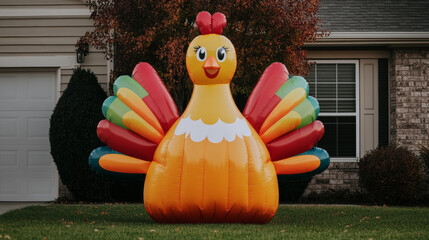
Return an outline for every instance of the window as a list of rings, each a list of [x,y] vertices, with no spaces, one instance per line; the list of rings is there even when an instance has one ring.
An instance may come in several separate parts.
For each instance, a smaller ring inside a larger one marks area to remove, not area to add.
[[[359,136],[358,115],[358,60],[321,60],[316,62],[311,72],[306,78],[309,82],[310,88],[309,96],[313,96],[319,101],[320,107],[320,111],[318,119],[325,125],[325,133],[318,146],[326,149],[332,158],[338,160],[343,159],[356,160],[359,152],[358,143]]]

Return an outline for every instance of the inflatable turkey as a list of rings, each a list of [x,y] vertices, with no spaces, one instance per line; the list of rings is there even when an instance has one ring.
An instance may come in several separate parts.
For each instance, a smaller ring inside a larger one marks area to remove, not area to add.
[[[147,212],[155,221],[163,223],[217,223],[221,222],[240,223],[266,223],[272,219],[278,207],[278,181],[293,181],[308,178],[325,170],[329,164],[329,157],[326,151],[313,146],[322,138],[324,130],[323,123],[315,120],[319,111],[318,101],[308,95],[309,87],[305,79],[297,76],[291,77],[283,63],[274,63],[266,69],[249,98],[243,113],[238,110],[231,95],[230,84],[236,69],[236,52],[230,40],[221,34],[227,22],[224,14],[216,13],[212,16],[207,12],[200,12],[196,20],[201,33],[191,42],[186,54],[186,66],[194,87],[192,97],[184,113],[180,117],[172,99],[155,70],[147,63],[140,63],[135,67],[132,77],[120,76],[113,85],[114,95],[105,100],[102,110],[106,119],[99,123],[97,131],[99,138],[108,146],[97,148],[91,153],[89,161],[91,166],[97,173],[109,176],[122,176],[138,179],[145,179],[144,192],[144,205]]]

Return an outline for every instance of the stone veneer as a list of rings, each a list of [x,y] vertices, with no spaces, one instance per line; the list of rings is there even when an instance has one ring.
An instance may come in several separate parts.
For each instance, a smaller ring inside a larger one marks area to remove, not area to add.
[[[391,64],[390,69],[390,142],[405,146],[417,153],[420,144],[429,146],[429,48],[398,48],[392,50]]]
[[[336,191],[347,190],[351,193],[355,192],[359,190],[359,184],[358,167],[357,162],[332,162],[329,167],[325,171],[318,175],[315,175],[302,196],[306,196],[311,193],[322,194],[327,191]]]

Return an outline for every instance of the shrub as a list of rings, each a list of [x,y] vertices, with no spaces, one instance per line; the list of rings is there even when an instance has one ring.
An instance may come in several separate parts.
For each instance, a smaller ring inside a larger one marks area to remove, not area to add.
[[[280,202],[291,203],[296,203],[301,197],[304,192],[308,186],[312,178],[308,178],[310,179],[305,179],[300,181],[292,182],[279,182],[279,200]]]
[[[429,146],[425,146],[421,145],[419,151],[420,157],[424,165],[426,174],[428,174],[429,172]]]
[[[58,102],[51,117],[49,134],[51,147],[51,154],[57,167],[61,180],[69,189],[77,201],[97,201],[110,200],[109,191],[109,180],[95,174],[90,168],[88,162],[88,156],[93,149],[102,145],[96,134],[97,123],[104,118],[101,109],[102,104],[107,95],[98,83],[97,78],[92,72],[82,69],[76,69],[73,74],[67,87]]]
[[[417,199],[418,187],[423,178],[421,163],[415,154],[404,147],[400,147],[393,145],[383,147],[379,147],[366,153],[364,157],[360,159],[359,166],[359,170],[360,182],[363,188],[367,190],[369,194],[373,197],[375,202],[379,204],[405,204],[414,202]]]
[[[421,145],[419,150],[420,158],[421,160],[424,165],[424,180],[421,187],[422,191],[422,193],[420,197],[419,198],[420,203],[425,204],[429,204],[429,146],[425,146]]]
[[[359,191],[355,191],[348,189],[344,189],[336,190],[332,189],[323,190],[319,193],[315,192],[312,192],[304,197],[300,198],[299,203],[314,204],[351,204],[368,205],[375,204],[368,196],[366,192]]]

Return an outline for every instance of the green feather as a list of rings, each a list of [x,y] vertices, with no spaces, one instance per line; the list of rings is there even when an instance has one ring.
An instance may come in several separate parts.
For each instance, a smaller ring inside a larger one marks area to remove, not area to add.
[[[309,96],[307,97],[310,102],[313,106],[313,108],[315,109],[316,115],[316,119],[318,115],[320,110],[320,107],[318,101],[313,97]]]
[[[124,104],[120,99],[114,96],[112,96],[107,99],[106,100],[104,105],[103,103],[103,113],[107,120],[123,128],[128,129],[123,122],[123,121],[122,117],[128,112],[132,111],[129,107]]]
[[[300,128],[306,126],[313,122],[316,118],[316,112],[312,104],[308,98],[307,98],[297,106],[293,111],[297,112],[301,117],[301,124],[297,127]]]
[[[308,96],[309,88],[307,81],[302,77],[300,76],[294,76],[291,78],[282,85],[276,93],[276,95],[282,99],[293,90],[297,88],[303,88],[306,92]]]
[[[112,96],[111,96],[106,99],[105,100],[102,105],[102,112],[105,117],[106,117],[107,113],[108,110],[113,101],[114,101],[116,97]]]
[[[123,76],[118,77],[114,83],[113,88],[114,94],[116,95],[118,90],[121,88],[127,88],[131,90],[135,93],[142,99],[148,95],[147,91],[142,87],[139,83],[129,76],[125,75],[121,75]]]

